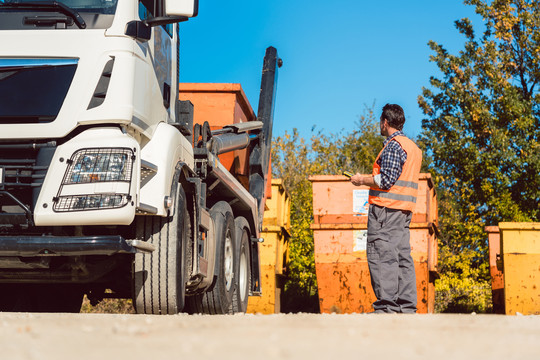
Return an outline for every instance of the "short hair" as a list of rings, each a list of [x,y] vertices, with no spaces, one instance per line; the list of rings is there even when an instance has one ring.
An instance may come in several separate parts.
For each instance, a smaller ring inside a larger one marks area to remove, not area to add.
[[[405,122],[405,116],[402,107],[396,104],[386,104],[383,108],[381,118],[381,122],[384,118],[388,121],[389,125],[398,130],[402,130]]]

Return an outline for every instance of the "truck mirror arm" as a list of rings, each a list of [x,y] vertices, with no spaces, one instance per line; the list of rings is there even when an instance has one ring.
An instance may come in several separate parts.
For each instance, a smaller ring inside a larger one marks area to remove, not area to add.
[[[140,41],[144,42],[150,40],[151,36],[151,27],[144,23],[143,21],[135,20],[128,22],[126,26],[125,35],[132,37]]]
[[[143,42],[150,40],[151,36],[151,27],[164,25],[186,21],[190,18],[182,16],[165,16],[163,17],[157,17],[149,19],[143,21],[135,20],[131,21],[126,25],[126,29],[125,34]]]
[[[188,17],[180,16],[158,16],[160,17],[156,17],[149,19],[143,21],[145,24],[151,27],[170,24],[187,21],[189,19]]]

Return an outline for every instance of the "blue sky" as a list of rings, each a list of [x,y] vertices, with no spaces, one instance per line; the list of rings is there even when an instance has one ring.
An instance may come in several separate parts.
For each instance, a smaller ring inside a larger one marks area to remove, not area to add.
[[[262,62],[266,47],[275,46],[285,65],[279,69],[278,89],[274,117],[274,136],[280,136],[296,127],[304,138],[310,138],[312,126],[327,132],[351,131],[365,107],[374,104],[377,117],[384,103],[398,103],[404,108],[406,117],[405,133],[415,138],[420,132],[423,115],[416,102],[423,86],[429,86],[429,76],[439,76],[437,67],[428,60],[432,52],[427,45],[430,39],[442,44],[452,53],[457,53],[463,47],[464,37],[455,29],[454,20],[469,17],[478,27],[482,22],[471,7],[458,0],[378,1],[350,0],[271,0],[200,0],[199,16],[181,24],[180,81],[188,82],[240,83],[255,111],[258,106]]]

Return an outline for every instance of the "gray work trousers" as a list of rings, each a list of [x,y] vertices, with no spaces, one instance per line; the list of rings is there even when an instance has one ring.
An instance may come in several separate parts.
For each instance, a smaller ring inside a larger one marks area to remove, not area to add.
[[[409,225],[412,217],[412,212],[386,208],[371,204],[369,208],[368,221],[367,248],[367,256],[372,286],[377,299],[373,304],[374,312],[407,313],[415,313],[417,302],[416,280],[414,264],[411,254]]]

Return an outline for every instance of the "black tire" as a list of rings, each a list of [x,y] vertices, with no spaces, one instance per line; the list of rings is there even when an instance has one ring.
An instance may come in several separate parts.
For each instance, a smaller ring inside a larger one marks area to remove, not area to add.
[[[205,293],[188,297],[186,300],[188,304],[188,312],[192,313],[215,314],[229,314],[233,313],[233,296],[235,288],[234,272],[236,260],[235,239],[235,225],[232,210],[227,202],[219,202],[209,211],[214,221],[214,226],[217,250],[216,269],[217,277],[216,275],[210,290]]]
[[[235,281],[235,291],[233,295],[233,313],[245,313],[247,310],[249,294],[251,285],[250,242],[249,244],[250,238],[249,225],[247,221],[244,217],[239,217],[235,219],[236,237],[237,253],[236,260]]]
[[[135,254],[133,278],[134,286],[133,304],[136,312],[143,314],[177,314],[183,310],[185,302],[185,293],[187,277],[187,269],[190,263],[188,258],[190,253],[189,248],[191,244],[191,228],[190,215],[188,211],[185,192],[180,184],[177,186],[175,208],[174,214],[165,217],[153,216],[137,216],[137,237],[154,245],[156,249],[150,254]]]
[[[4,284],[0,286],[0,311],[5,312],[55,312],[76,313],[80,312],[84,294],[81,288],[75,285],[65,284]]]

